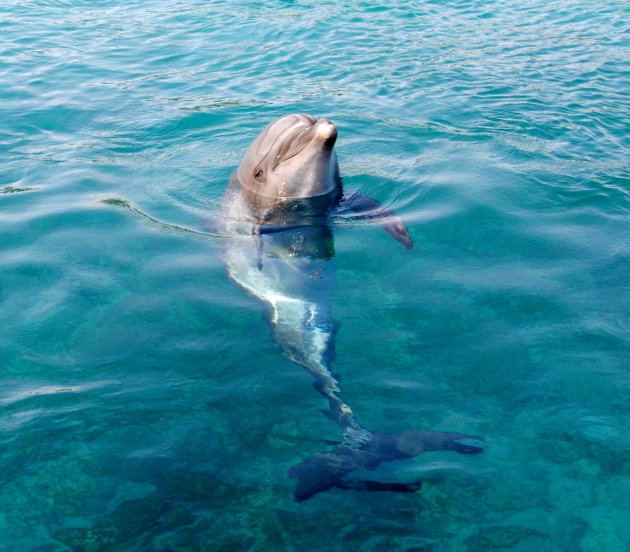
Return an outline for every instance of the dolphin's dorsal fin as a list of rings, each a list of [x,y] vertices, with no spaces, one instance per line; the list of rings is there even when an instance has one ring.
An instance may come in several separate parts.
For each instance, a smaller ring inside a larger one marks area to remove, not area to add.
[[[360,192],[354,192],[340,204],[339,212],[346,212],[350,211],[356,214],[358,219],[378,219],[383,229],[408,249],[413,248],[413,243],[407,228],[402,219],[391,210],[385,207],[375,199]]]

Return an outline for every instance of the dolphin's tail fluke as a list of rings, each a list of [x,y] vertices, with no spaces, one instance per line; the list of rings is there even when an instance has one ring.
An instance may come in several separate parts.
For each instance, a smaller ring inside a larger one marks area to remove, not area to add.
[[[420,482],[404,483],[386,483],[356,479],[352,474],[357,470],[374,469],[383,463],[415,457],[424,452],[444,450],[453,451],[465,454],[476,454],[483,451],[484,443],[482,437],[462,434],[417,430],[391,434],[372,433],[362,429],[356,430],[350,429],[345,432],[344,441],[329,452],[311,456],[298,465],[291,467],[288,473],[290,477],[297,480],[294,497],[299,502],[306,500],[321,492],[334,488],[361,490],[405,492],[414,492],[420,488]]]

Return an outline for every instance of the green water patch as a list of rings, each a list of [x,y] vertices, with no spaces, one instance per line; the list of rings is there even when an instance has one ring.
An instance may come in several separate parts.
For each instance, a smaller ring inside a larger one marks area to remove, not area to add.
[[[37,190],[40,188],[34,187],[23,187],[9,186],[5,186],[7,187],[0,188],[0,194],[11,194],[28,192]]]

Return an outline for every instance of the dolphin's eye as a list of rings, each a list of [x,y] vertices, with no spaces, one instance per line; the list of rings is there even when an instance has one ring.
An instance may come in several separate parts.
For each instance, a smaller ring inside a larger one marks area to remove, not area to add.
[[[265,180],[264,176],[264,172],[262,168],[260,167],[256,167],[254,171],[254,178],[258,181],[262,182]]]

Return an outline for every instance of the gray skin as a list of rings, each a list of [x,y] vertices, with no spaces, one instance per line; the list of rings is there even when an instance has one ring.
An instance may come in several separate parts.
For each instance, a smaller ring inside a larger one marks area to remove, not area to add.
[[[334,146],[338,134],[335,126],[326,119],[317,120],[309,115],[295,114],[283,117],[271,123],[254,141],[247,151],[240,166],[232,176],[225,198],[226,232],[231,237],[226,244],[225,261],[232,280],[267,306],[273,338],[290,360],[306,369],[315,378],[314,387],[327,399],[329,406],[328,416],[342,428],[343,440],[329,452],[312,456],[289,470],[289,476],[296,479],[295,500],[302,501],[331,488],[409,492],[417,490],[421,483],[387,483],[359,480],[353,476],[357,470],[373,469],[382,463],[412,457],[431,450],[450,450],[470,454],[482,452],[481,438],[460,434],[415,430],[386,436],[362,428],[348,405],[341,399],[338,383],[331,370],[337,324],[332,316],[331,299],[334,282],[334,243],[328,215],[341,211],[351,212],[361,218],[377,218],[385,230],[407,248],[412,248],[412,241],[402,220],[375,200],[362,194],[354,194],[345,200]]]

